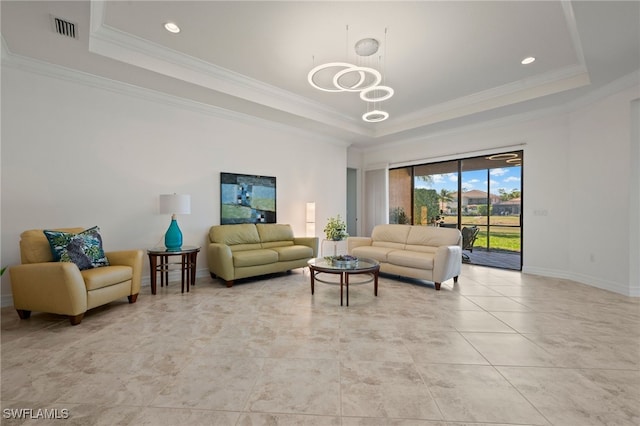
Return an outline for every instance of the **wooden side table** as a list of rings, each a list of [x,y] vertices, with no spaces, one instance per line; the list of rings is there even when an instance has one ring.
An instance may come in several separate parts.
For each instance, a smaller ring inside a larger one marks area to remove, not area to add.
[[[169,250],[164,247],[160,247],[149,249],[147,251],[150,263],[150,270],[151,288],[152,294],[156,295],[157,283],[157,273],[160,272],[160,280],[161,288],[165,283],[168,287],[168,275],[172,265],[180,265],[182,286],[181,290],[184,294],[186,282],[186,291],[189,292],[190,285],[195,285],[196,267],[197,255],[201,247],[189,246],[183,246],[178,250]],[[170,256],[180,256],[180,262],[169,262]]]

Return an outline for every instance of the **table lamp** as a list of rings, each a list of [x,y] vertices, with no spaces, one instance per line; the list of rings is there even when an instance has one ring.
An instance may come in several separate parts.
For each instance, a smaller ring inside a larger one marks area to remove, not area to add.
[[[178,251],[181,249],[183,238],[180,228],[178,227],[176,215],[179,214],[190,214],[190,195],[174,194],[160,194],[160,214],[172,214],[171,222],[165,236],[165,247],[170,251]]]

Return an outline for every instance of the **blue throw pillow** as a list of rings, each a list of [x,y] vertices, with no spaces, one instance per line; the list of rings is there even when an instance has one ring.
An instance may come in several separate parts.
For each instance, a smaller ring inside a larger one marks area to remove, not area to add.
[[[58,231],[48,230],[43,231],[48,240],[55,261],[68,262],[72,262],[76,264],[80,270],[89,269],[104,266],[110,266],[105,254],[102,245],[102,241],[99,228],[96,226],[76,234]]]

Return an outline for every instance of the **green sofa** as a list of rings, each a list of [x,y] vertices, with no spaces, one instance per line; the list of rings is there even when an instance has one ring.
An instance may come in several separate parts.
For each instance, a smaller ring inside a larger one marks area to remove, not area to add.
[[[319,240],[317,237],[294,237],[291,226],[284,224],[234,224],[232,225],[218,225],[210,227],[207,254],[208,265],[212,278],[219,277],[226,282],[227,287],[231,287],[236,279],[288,271],[297,268],[306,267],[309,259],[317,257]]]

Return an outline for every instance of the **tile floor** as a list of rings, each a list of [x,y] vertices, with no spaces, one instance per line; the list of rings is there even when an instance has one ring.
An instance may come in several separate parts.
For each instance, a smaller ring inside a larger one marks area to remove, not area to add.
[[[2,424],[121,425],[481,425],[640,425],[640,301],[572,282],[465,264],[458,285],[448,281],[438,293],[428,284],[382,276],[377,299],[370,283],[351,287],[349,307],[340,307],[338,286],[317,283],[315,295],[310,295],[308,270],[242,282],[231,288],[209,278],[200,278],[190,293],[181,294],[179,283],[160,289],[155,297],[146,286],[134,306],[123,301],[90,311],[79,326],[71,327],[64,317],[34,313],[30,320],[20,321],[12,308],[2,308],[1,388]],[[33,409],[26,419],[7,418],[11,409]],[[45,411],[70,418],[56,421],[33,419]]]

